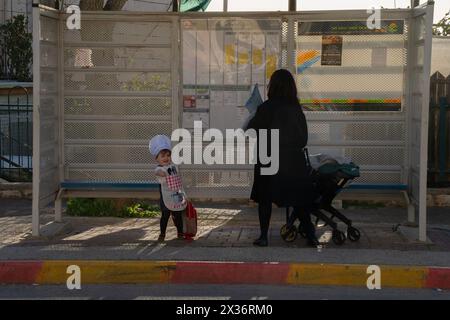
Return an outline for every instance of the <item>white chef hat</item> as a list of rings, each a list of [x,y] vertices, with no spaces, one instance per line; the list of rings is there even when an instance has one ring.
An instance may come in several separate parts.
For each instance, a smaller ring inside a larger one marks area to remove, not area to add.
[[[149,149],[151,154],[155,157],[157,157],[161,150],[171,150],[172,147],[170,138],[164,135],[156,135],[150,140],[149,145]]]

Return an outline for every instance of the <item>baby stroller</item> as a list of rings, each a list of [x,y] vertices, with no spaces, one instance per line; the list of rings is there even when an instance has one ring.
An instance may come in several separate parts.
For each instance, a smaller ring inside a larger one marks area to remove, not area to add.
[[[325,221],[325,226],[329,225],[332,229],[332,239],[335,244],[342,245],[348,237],[352,242],[360,240],[360,231],[352,226],[352,222],[340,212],[332,206],[332,201],[343,188],[351,181],[359,176],[359,167],[353,163],[347,160],[341,161],[326,155],[315,155],[310,157],[305,147],[305,156],[315,194],[311,208],[311,215],[316,217],[316,227],[320,220]],[[289,206],[286,209],[286,224],[281,228],[280,233],[284,241],[291,242],[295,240],[298,234],[305,238],[306,234],[301,223],[295,227],[295,221],[299,218],[294,209],[291,213]],[[346,234],[338,229],[334,217],[347,225]],[[324,211],[330,214],[328,216]]]

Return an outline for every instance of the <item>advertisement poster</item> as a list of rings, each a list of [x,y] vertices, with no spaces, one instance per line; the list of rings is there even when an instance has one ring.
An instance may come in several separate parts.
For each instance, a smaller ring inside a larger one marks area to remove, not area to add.
[[[340,36],[322,36],[322,46],[321,65],[334,66],[342,66],[342,50],[343,38]]]
[[[248,114],[244,105],[251,93],[251,88],[257,85],[264,98],[271,75],[281,66],[281,23],[279,19],[268,20],[226,19],[212,20],[194,19],[196,20],[183,20],[182,40],[183,60],[183,126],[187,128],[191,127],[194,119],[201,119],[205,127],[210,126],[223,130],[230,128],[240,128]]]

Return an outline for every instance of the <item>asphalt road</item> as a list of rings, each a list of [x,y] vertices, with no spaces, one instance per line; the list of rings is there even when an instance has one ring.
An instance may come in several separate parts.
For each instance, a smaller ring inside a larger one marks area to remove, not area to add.
[[[363,288],[343,287],[307,286],[267,286],[245,285],[87,285],[78,290],[69,290],[64,286],[38,286],[9,285],[0,287],[0,299],[95,299],[108,300],[112,299],[165,300],[264,300],[322,300],[326,299],[335,300],[374,300],[378,299],[389,300],[450,300],[450,290],[428,289],[395,289],[387,288],[379,290],[370,290]]]

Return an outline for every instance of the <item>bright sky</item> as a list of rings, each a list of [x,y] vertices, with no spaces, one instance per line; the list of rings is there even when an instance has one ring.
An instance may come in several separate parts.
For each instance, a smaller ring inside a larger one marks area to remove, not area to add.
[[[407,8],[410,4],[410,0],[297,0],[297,10],[325,10],[348,9],[369,9],[373,7],[378,8],[381,6],[385,8]],[[228,11],[288,11],[288,0],[228,0]],[[434,21],[437,22],[450,10],[450,0],[435,0],[435,6]],[[223,11],[223,0],[212,0],[207,11]],[[427,1],[422,0],[419,2],[423,3]]]

